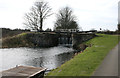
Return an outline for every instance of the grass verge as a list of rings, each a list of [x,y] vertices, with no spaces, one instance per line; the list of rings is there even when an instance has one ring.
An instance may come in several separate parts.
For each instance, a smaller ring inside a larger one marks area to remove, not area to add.
[[[77,55],[72,59],[69,61],[67,61],[67,62],[56,69],[52,70],[50,73],[49,72],[47,76],[91,76],[95,70],[101,63],[104,58],[111,49],[115,47],[118,43],[118,36],[110,35],[99,34],[99,37],[96,37],[86,42],[84,43],[88,45],[93,45],[89,47],[88,47],[84,50],[85,51]]]
[[[29,40],[26,38],[27,32],[23,33],[10,37],[7,37],[2,40],[2,48],[8,48],[21,47],[28,47],[34,44],[31,43],[27,41]]]

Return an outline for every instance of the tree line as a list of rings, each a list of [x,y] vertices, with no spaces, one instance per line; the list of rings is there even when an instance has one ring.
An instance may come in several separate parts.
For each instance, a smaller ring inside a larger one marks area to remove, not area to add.
[[[35,2],[31,9],[30,8],[30,12],[25,14],[25,22],[23,24],[29,29],[38,31],[42,31],[43,29],[43,24],[44,20],[48,18],[49,16],[53,15],[52,9],[49,5],[48,2],[42,1],[38,1],[40,2]],[[65,7],[60,9],[58,13],[57,15],[56,13],[56,18],[57,18],[55,22],[54,27],[55,31],[57,29],[78,29],[79,27],[77,21],[76,23],[76,18],[73,14],[73,12],[71,8],[67,6]]]
[[[4,28],[0,28],[1,31],[2,29],[2,37],[0,37],[1,38],[9,37],[17,35],[21,33],[28,32],[30,32],[30,30],[26,29],[14,29]]]

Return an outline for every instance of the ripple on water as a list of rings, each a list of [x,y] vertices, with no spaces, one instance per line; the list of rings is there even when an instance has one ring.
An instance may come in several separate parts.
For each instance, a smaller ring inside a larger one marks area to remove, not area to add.
[[[49,69],[47,70],[53,69],[59,66],[71,58],[72,58],[73,54],[73,51],[75,51],[71,48],[64,47],[62,46],[57,46],[59,47],[43,48],[28,48],[24,47],[20,48],[10,48],[0,49],[0,58],[1,56],[0,63],[1,67],[0,68],[2,67],[2,69],[0,69],[1,70],[3,70],[11,68],[16,66],[17,65],[26,65],[40,67],[44,67]]]

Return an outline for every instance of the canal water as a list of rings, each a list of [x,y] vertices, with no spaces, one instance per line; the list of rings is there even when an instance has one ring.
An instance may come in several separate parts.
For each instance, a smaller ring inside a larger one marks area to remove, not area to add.
[[[58,47],[44,48],[12,48],[0,49],[0,71],[8,69],[16,66],[17,65],[33,66],[38,67],[44,67],[48,69],[46,70],[49,70],[54,69],[58,67],[64,63],[72,58],[74,54],[74,50],[71,48],[60,46],[56,46]]]

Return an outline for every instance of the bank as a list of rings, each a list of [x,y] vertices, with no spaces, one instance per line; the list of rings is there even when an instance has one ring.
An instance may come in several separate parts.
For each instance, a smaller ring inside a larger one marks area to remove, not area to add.
[[[88,45],[88,46],[82,53],[78,53],[78,55],[77,55],[72,59],[69,61],[68,61],[56,69],[52,70],[50,73],[49,72],[47,76],[91,76],[97,68],[101,63],[104,58],[112,48],[114,48],[118,43],[118,36],[114,35],[109,35],[99,34],[98,37],[96,37],[88,41],[87,41],[83,43]]]
[[[77,49],[77,45],[81,43],[91,39],[95,37],[96,35],[93,33],[81,33],[77,32],[73,33],[67,32],[24,32],[26,33],[22,33],[14,36],[3,38],[2,43],[2,48],[9,48],[24,47],[39,47],[39,48],[43,47],[41,48],[46,47],[44,48],[57,46],[60,45],[58,44],[63,45],[61,44],[68,45],[66,44],[71,45],[76,49]]]
[[[2,48],[10,48],[25,47],[33,47],[31,48],[36,47],[40,47],[41,48],[46,47],[44,48],[50,47],[57,46],[58,42],[57,44],[57,37],[56,39],[57,35],[53,33],[49,34],[49,33],[33,32],[24,32],[26,33],[22,33],[14,36],[8,37],[2,39]]]

